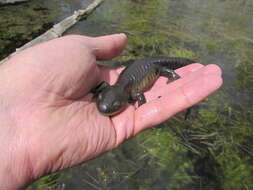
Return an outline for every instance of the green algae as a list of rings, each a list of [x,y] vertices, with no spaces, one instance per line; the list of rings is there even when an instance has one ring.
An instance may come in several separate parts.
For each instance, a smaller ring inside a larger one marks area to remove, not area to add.
[[[60,190],[61,186],[59,185],[58,180],[60,176],[60,173],[53,173],[55,174],[48,175],[44,177],[43,177],[35,183],[28,188],[28,190],[32,189],[45,190]]]
[[[55,15],[52,7],[50,8],[46,7],[43,2],[35,1],[14,5],[2,6],[0,8],[0,40],[0,59],[2,59],[11,53],[17,48],[21,46],[25,43],[31,40],[40,34],[44,32],[53,25],[53,19]]]

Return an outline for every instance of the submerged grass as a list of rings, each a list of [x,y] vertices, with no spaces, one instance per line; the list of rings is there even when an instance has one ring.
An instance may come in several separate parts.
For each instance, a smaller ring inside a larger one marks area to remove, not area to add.
[[[15,49],[21,46],[39,35],[45,31],[53,25],[53,17],[55,16],[55,12],[53,11],[53,7],[49,8],[41,1],[33,1],[31,2],[23,3],[21,4],[4,6],[0,6],[0,60],[7,56],[11,53],[15,51]]]

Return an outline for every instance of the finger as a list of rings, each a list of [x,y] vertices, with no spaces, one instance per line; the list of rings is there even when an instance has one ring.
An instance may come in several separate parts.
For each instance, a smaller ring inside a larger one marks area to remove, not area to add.
[[[121,33],[122,34],[117,34],[102,36],[101,37],[89,38],[89,45],[93,51],[95,55],[98,60],[106,60],[111,59],[117,56],[122,52],[126,45],[127,40],[127,36],[125,34]]]
[[[108,78],[104,77],[105,80],[112,84],[115,82],[118,76],[125,68],[124,67],[114,68],[102,67],[103,73],[104,71],[107,75],[108,74],[108,72],[111,77],[109,81]],[[198,63],[194,63],[184,67],[177,69],[176,72],[178,74],[182,77],[183,77],[190,73],[194,72],[199,69],[205,66],[203,65]],[[154,92],[154,91],[157,92],[165,85],[168,79],[165,77],[159,77],[159,78],[155,83],[155,84],[147,93],[148,96]]]
[[[145,97],[149,100],[156,99],[156,98],[167,94],[177,88],[178,88],[183,85],[190,80],[192,80],[197,77],[203,73],[204,65],[203,65],[196,63],[197,64],[192,64],[181,68],[176,70],[176,73],[180,75],[181,78],[168,84],[167,85],[168,78],[164,77],[159,77],[159,78],[152,87],[152,88],[145,93]]]
[[[195,72],[195,71],[199,70],[199,69],[204,67],[205,66],[199,63],[194,63],[189,65],[188,65],[175,70],[178,75],[179,73],[180,77],[183,77],[189,73]]]
[[[115,84],[116,80],[117,82],[118,76],[121,74],[118,71],[119,68],[111,67],[104,66],[100,66],[100,72],[101,70],[100,74],[99,79],[100,77],[100,81],[105,81],[109,83],[111,85]],[[124,69],[123,67],[122,69]]]
[[[175,81],[173,81],[168,84],[167,85],[167,81],[168,79],[164,77],[160,77],[153,87],[148,91],[145,94],[146,99],[147,97],[147,101],[150,101],[167,95],[176,89],[179,88],[184,85],[190,81],[192,81],[199,77],[203,76],[203,75],[207,74],[206,72],[210,66],[207,67],[207,69],[204,65],[198,64],[194,64],[181,68],[180,69],[175,71],[181,76],[181,78]]]
[[[183,84],[184,80],[182,82],[180,78],[181,83],[178,83],[178,80],[173,82],[169,84],[166,83],[168,79],[165,77],[160,77],[151,88],[151,89],[146,92],[145,95],[148,101],[155,99],[160,96],[163,96],[164,94],[168,94],[169,92]],[[106,81],[110,84],[114,84],[116,81],[120,73],[125,68],[117,68],[101,67],[101,77],[100,75],[101,81]],[[197,63],[180,68],[175,71],[183,78],[187,75],[188,75],[204,67],[204,65]]]
[[[204,65],[198,63],[194,63],[189,65],[188,65],[180,68],[176,70],[176,73],[180,75],[181,77],[190,72],[194,72],[194,71],[199,69],[200,68],[204,66]],[[119,75],[122,71],[123,71],[125,67],[117,67],[116,70]]]
[[[136,134],[143,130],[148,128],[148,127],[156,125],[168,119],[177,113],[183,110],[192,106],[202,100],[209,95],[218,89],[222,84],[221,71],[219,67],[214,65],[210,65],[205,67],[204,74],[185,84],[179,88],[176,89],[168,95],[145,104],[137,109],[135,115],[136,120],[135,121],[135,134]]]

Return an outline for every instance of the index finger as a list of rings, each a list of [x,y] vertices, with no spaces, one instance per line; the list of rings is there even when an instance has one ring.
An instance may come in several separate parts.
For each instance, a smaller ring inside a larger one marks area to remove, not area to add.
[[[202,100],[215,91],[222,85],[221,71],[219,67],[214,65],[208,65],[203,69],[196,71],[196,75],[199,75],[199,77],[196,77],[192,80],[186,82],[180,87],[175,89],[169,94],[159,99],[154,100],[147,103],[138,108],[135,113],[135,129],[134,133],[135,135],[143,130],[155,125],[159,124],[163,122],[171,117],[177,113],[183,110],[192,106]]]

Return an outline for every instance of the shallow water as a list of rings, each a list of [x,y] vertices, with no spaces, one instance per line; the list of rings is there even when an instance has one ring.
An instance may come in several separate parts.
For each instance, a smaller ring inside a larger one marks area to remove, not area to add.
[[[187,122],[183,120],[183,114],[178,115],[167,122],[132,139],[118,149],[108,153],[99,158],[77,167],[62,172],[52,179],[54,185],[65,184],[65,189],[127,189],[171,189],[175,190],[194,189],[224,189],[228,190],[253,189],[253,146],[252,142],[253,136],[253,40],[253,0],[216,0],[210,1],[204,0],[175,1],[171,0],[108,0],[93,13],[93,14],[67,32],[67,34],[81,34],[95,36],[120,32],[126,32],[129,38],[128,47],[118,59],[123,60],[140,57],[162,55],[190,57],[204,64],[218,64],[223,70],[224,84],[220,91],[211,96],[193,109],[192,114]],[[71,13],[76,9],[91,2],[78,0],[73,1],[61,0],[39,1],[43,7],[49,6],[48,10],[53,13],[49,23],[55,23]],[[45,179],[29,188],[33,189],[45,189],[47,181]]]

